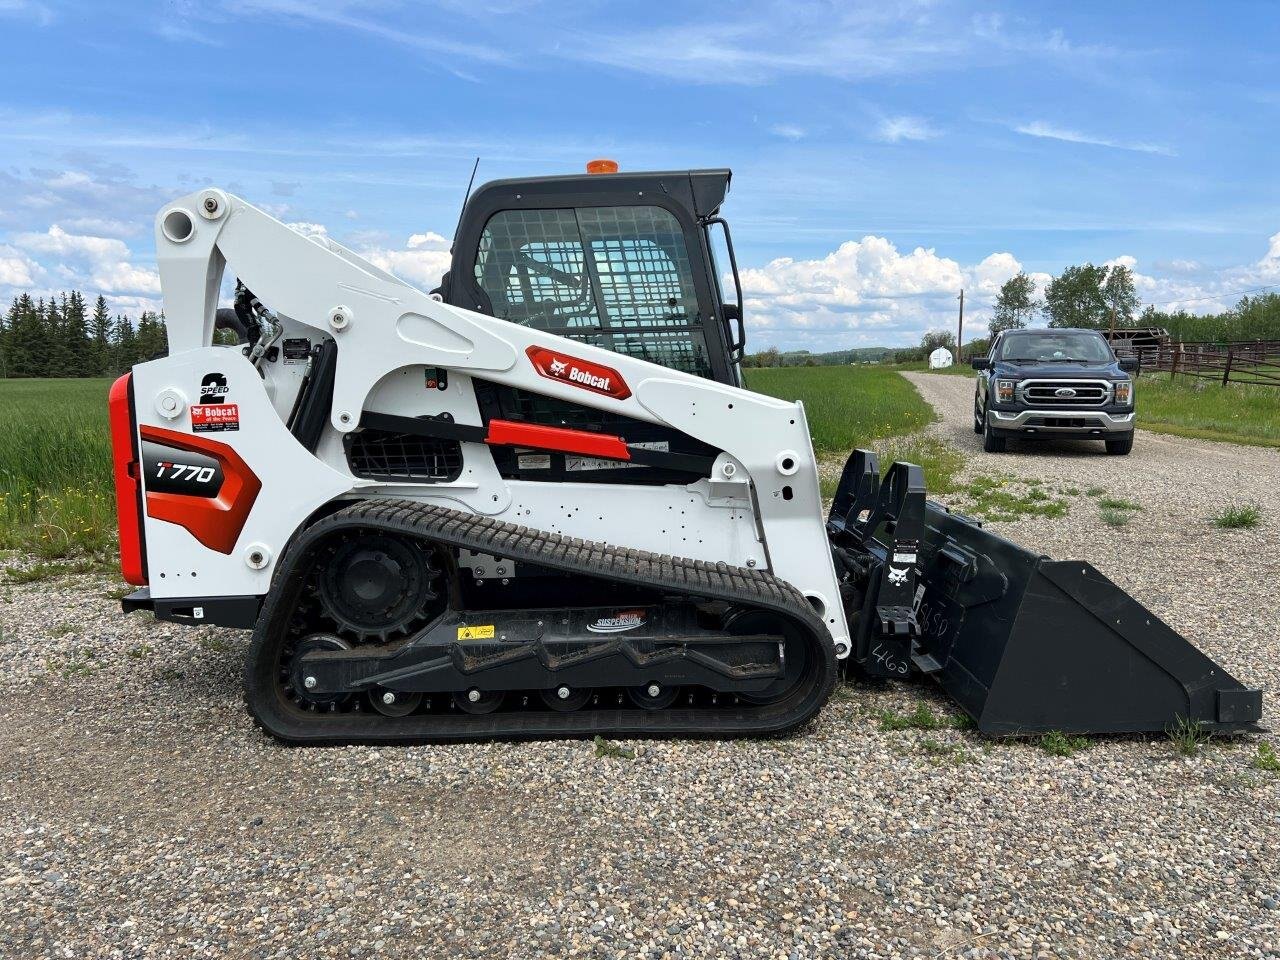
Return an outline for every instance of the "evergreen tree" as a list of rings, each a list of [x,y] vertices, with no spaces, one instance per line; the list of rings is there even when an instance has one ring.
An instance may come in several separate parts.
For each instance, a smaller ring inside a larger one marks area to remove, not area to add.
[[[18,377],[42,376],[45,365],[43,352],[45,345],[43,323],[43,300],[36,304],[29,295],[24,293],[15,302],[11,311],[7,337],[11,362],[9,376]]]
[[[0,378],[6,378],[12,375],[13,358],[11,352],[11,344],[10,333],[18,315],[18,298],[15,297],[9,310],[4,317],[0,319]]]
[[[104,297],[100,294],[96,300],[89,328],[91,340],[90,365],[91,369],[88,375],[97,376],[107,375],[112,371],[111,352],[112,321]]]
[[[79,292],[73,291],[68,295],[64,295],[62,308],[63,322],[61,334],[63,351],[65,358],[62,376],[73,377],[86,377],[94,374],[92,359],[92,348],[88,331],[88,321],[84,299]]]
[[[138,346],[136,333],[132,324],[125,315],[117,316],[113,340],[112,361],[115,373],[120,373],[127,369],[137,361]]]

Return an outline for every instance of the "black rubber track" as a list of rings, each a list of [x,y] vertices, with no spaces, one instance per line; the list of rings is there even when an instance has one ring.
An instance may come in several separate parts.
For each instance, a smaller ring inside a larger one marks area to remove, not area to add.
[[[838,676],[834,648],[825,625],[796,588],[766,572],[726,564],[691,560],[566,537],[413,500],[377,499],[352,505],[314,524],[296,539],[282,560],[253,635],[246,666],[245,697],[251,714],[264,731],[286,743],[315,745],[361,743],[547,739],[601,735],[641,737],[671,736],[724,737],[780,734],[811,719],[828,699]],[[323,713],[300,710],[282,696],[276,685],[277,658],[319,543],[344,530],[391,532],[603,580],[635,584],[702,599],[724,601],[739,607],[764,609],[793,621],[809,640],[808,668],[792,693],[777,703],[660,710],[589,708],[572,713],[525,710],[478,715],[425,713],[394,719],[371,713]]]

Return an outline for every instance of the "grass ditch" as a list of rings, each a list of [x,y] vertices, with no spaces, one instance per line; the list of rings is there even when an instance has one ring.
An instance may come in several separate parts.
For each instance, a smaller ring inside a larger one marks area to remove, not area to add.
[[[937,418],[935,412],[910,383],[891,366],[867,365],[832,367],[761,368],[744,370],[748,389],[782,399],[803,402],[816,456],[820,465],[820,480],[823,496],[832,496],[838,483],[840,472],[850,451],[860,446],[875,449],[884,465],[900,459],[922,466],[931,495],[954,492],[955,479],[964,463],[963,454],[942,440],[920,432]]]
[[[1187,437],[1275,447],[1280,447],[1280,387],[1234,384],[1222,385],[1219,381],[1201,378],[1183,377],[1172,378],[1163,372],[1142,374],[1137,383],[1136,396],[1138,425],[1144,429]]]

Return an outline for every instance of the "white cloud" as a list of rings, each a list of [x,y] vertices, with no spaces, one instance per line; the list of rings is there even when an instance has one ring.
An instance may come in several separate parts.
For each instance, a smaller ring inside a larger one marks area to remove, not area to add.
[[[428,232],[410,235],[403,249],[373,246],[367,246],[358,252],[376,266],[398,276],[424,290],[430,290],[438,286],[445,271],[449,269],[451,258],[448,240],[438,233]]]
[[[39,270],[39,265],[28,258],[20,255],[7,256],[0,252],[0,288],[11,288],[26,289],[34,286],[36,282],[35,277]]]
[[[289,222],[287,225],[295,231],[304,236],[315,236],[328,237],[328,230],[326,226],[318,223],[304,221]]]
[[[935,138],[939,135],[925,119],[916,116],[903,116],[887,117],[881,120],[877,128],[875,138],[888,143],[896,143],[904,140],[915,141],[922,141]]]
[[[867,236],[858,241],[848,241],[823,258],[808,260],[781,258],[742,273],[750,325],[766,342],[813,343],[830,350],[851,342],[900,342],[917,340],[927,328],[955,323],[960,289],[966,289],[966,312],[987,306],[1005,280],[1021,270],[1021,263],[1008,252],[995,253],[968,267],[921,246],[905,254],[885,237]]]
[[[159,276],[155,270],[134,265],[132,252],[121,239],[70,233],[55,223],[44,233],[21,233],[12,238],[13,245],[23,251],[39,256],[47,268],[49,258],[53,258],[51,269],[66,285],[80,288],[93,293],[116,294],[158,294],[160,290]]]
[[[1270,261],[1280,264],[1280,231],[1269,238],[1269,245],[1267,254],[1263,258],[1263,263]]]
[[[13,238],[14,245],[33,252],[99,260],[114,258],[125,259],[129,253],[127,245],[119,239],[67,233],[60,225],[54,224],[44,233],[20,233]]]
[[[442,235],[430,231],[426,233],[420,233],[411,235],[406,242],[406,246],[410,249],[430,248],[431,249],[440,249],[447,246],[449,242]]]
[[[1029,123],[1013,126],[1016,132],[1036,138],[1049,139],[1078,144],[1098,146],[1171,157],[1176,156],[1176,152],[1168,146],[1144,142],[1118,141],[1057,126],[1046,121],[1037,120]]]
[[[769,132],[774,135],[794,142],[803,139],[807,133],[804,128],[791,124],[776,124],[769,127]]]
[[[62,220],[59,224],[78,232],[89,233],[100,236],[105,235],[128,236],[135,235],[143,232],[141,223],[98,217],[80,217]]]

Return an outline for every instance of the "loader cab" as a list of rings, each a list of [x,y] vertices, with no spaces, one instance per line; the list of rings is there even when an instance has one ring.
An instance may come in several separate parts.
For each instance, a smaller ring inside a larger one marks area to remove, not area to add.
[[[728,169],[668,172],[604,173],[493,181],[478,188],[465,205],[454,239],[451,267],[437,292],[448,303],[738,387],[744,342],[741,294],[727,224],[717,216],[732,177]],[[734,286],[728,298],[720,277],[728,269]],[[716,263],[717,246],[724,262]]]

